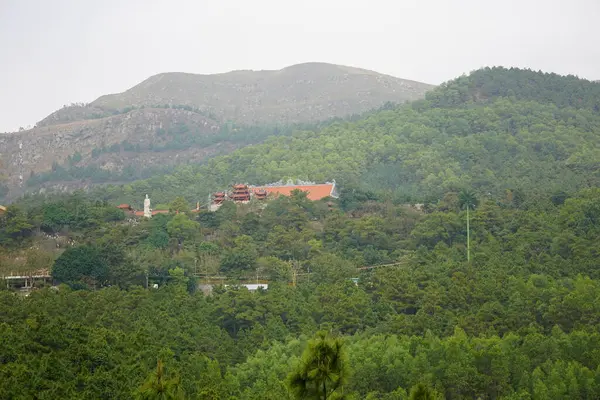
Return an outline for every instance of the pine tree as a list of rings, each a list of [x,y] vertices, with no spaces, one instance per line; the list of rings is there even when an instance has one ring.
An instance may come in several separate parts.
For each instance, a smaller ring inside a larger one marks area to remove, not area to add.
[[[303,399],[326,400],[335,394],[337,398],[343,398],[342,390],[348,374],[348,364],[346,358],[344,345],[341,339],[329,337],[325,332],[319,332],[316,339],[310,341],[308,346],[303,355],[301,363],[298,369],[289,376],[289,385],[290,389],[298,399]]]
[[[442,396],[435,390],[422,383],[420,383],[414,386],[413,386],[410,392],[409,400],[441,400]]]
[[[156,371],[149,375],[146,381],[138,390],[136,394],[136,399],[141,400],[174,400],[185,399],[180,386],[180,381],[178,377],[168,378],[165,372],[163,362],[159,359],[157,363]]]

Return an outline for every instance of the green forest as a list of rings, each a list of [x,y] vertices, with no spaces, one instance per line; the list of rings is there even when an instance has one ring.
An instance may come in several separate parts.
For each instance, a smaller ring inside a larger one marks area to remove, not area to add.
[[[0,284],[0,398],[15,399],[383,399],[493,399],[512,400],[597,399],[600,392],[600,196],[598,165],[600,146],[600,85],[570,77],[512,69],[484,69],[442,85],[421,101],[380,110],[357,121],[337,122],[321,130],[278,137],[209,161],[206,165],[181,167],[173,174],[91,192],[27,197],[10,205],[0,219],[0,276],[43,269],[50,271],[54,285],[42,285],[27,296]],[[178,212],[192,209],[196,199],[233,182],[263,183],[290,177],[339,182],[340,198],[311,202],[303,191],[262,203],[237,204],[227,201],[218,211]],[[115,207],[120,201],[140,202],[147,191],[155,202],[169,203],[170,213],[135,220]],[[243,284],[269,284],[266,288],[250,291]]]
[[[428,93],[426,99],[397,107],[387,107],[358,121],[340,121],[320,130],[301,130],[283,137],[270,137],[262,144],[245,147],[229,155],[215,158],[200,166],[188,165],[179,167],[170,175],[162,175],[125,185],[102,188],[95,194],[101,199],[131,203],[140,202],[146,193],[152,193],[152,198],[161,203],[171,201],[174,193],[194,202],[205,198],[211,191],[220,190],[233,183],[244,182],[257,185],[292,178],[321,182],[335,180],[343,187],[374,191],[395,201],[424,203],[436,201],[449,191],[457,191],[467,186],[479,193],[500,197],[509,189],[534,202],[548,194],[574,191],[599,184],[600,137],[597,133],[600,128],[600,84],[575,78],[516,69],[487,68],[453,80]]]
[[[285,124],[253,126],[239,125],[229,122],[221,124],[217,132],[210,134],[201,131],[200,127],[189,126],[179,122],[169,129],[157,128],[153,140],[143,144],[133,144],[126,140],[111,145],[94,148],[89,155],[91,159],[84,160],[83,155],[77,152],[67,157],[64,163],[54,162],[51,169],[45,172],[31,172],[25,183],[29,189],[33,189],[56,182],[83,181],[95,184],[132,182],[136,180],[160,177],[173,172],[175,165],[159,165],[153,164],[147,165],[127,164],[119,171],[112,171],[104,169],[92,163],[104,154],[119,154],[125,157],[129,154],[149,152],[156,152],[179,151],[191,148],[202,149],[226,145],[237,147],[242,147],[260,143],[270,137],[288,136],[298,131],[309,131],[316,132],[342,119],[333,118],[326,121],[317,122],[310,124]],[[200,113],[200,111],[187,106],[155,106],[155,108],[163,108],[182,109]],[[349,121],[361,119],[365,115],[354,115],[345,119]],[[220,150],[215,150],[217,156],[227,152],[226,147]],[[0,186],[0,201],[5,194]],[[131,112],[129,108],[122,111],[122,113]],[[393,107],[391,103],[383,107]],[[368,114],[378,111],[375,110],[364,114]]]

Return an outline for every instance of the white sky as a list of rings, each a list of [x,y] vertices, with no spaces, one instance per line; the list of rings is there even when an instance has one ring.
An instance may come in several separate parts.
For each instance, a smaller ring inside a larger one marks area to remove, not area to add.
[[[339,0],[0,0],[0,132],[16,130],[20,126],[32,125],[65,104],[94,101],[100,95],[123,91],[152,75],[162,72],[218,73],[238,69],[277,69],[301,62],[320,61],[366,68],[403,78],[437,84],[483,66],[497,65],[526,67],[600,80],[600,0]]]

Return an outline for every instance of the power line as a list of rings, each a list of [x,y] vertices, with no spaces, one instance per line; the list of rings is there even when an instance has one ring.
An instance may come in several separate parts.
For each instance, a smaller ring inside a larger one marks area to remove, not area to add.
[[[358,267],[357,270],[368,270],[376,268],[385,267],[395,266],[404,265],[406,264],[406,261],[401,261],[399,262],[387,264],[383,264],[370,266]]]
[[[215,282],[240,281],[239,277],[216,275],[210,276],[209,274],[201,273],[192,274],[195,278],[204,279],[206,284],[210,281]],[[358,271],[363,271],[378,268],[398,266],[402,265],[406,265],[407,261],[405,260],[393,263],[392,263],[358,267],[355,269]],[[315,272],[297,272],[297,270],[292,270],[292,280],[287,282],[296,285],[298,277],[307,277],[308,280],[310,280],[310,276]],[[255,275],[246,279],[249,282],[253,280],[259,280],[263,283],[269,281],[267,276],[261,275]]]

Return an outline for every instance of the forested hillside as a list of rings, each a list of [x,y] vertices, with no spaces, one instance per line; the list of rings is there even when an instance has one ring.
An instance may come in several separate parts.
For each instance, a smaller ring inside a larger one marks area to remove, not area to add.
[[[320,357],[317,349],[325,349],[336,357],[325,380],[331,399],[408,399],[425,392],[437,399],[593,399],[600,391],[600,273],[597,267],[600,235],[600,190],[590,188],[571,196],[550,197],[543,208],[524,210],[518,204],[471,198],[469,194],[449,195],[425,214],[391,203],[351,197],[342,198],[331,212],[325,202],[310,202],[300,193],[273,201],[263,211],[252,204],[240,208],[228,203],[215,213],[161,215],[145,221],[130,221],[113,206],[71,195],[26,211],[12,205],[0,224],[3,264],[12,259],[22,271],[47,264],[56,280],[67,284],[34,292],[25,299],[0,290],[0,398],[153,398],[163,384],[175,398],[226,399],[296,399],[304,391],[311,392],[316,378],[305,370]],[[269,281],[269,289],[252,293],[245,289],[217,287],[209,298],[196,288],[208,276],[227,276],[225,283]],[[52,237],[59,232],[74,241],[56,250],[38,230]],[[470,214],[471,263],[466,261],[466,203],[474,208]],[[330,333],[328,337],[307,343],[320,329]],[[181,206],[182,199],[176,199],[171,208]]]
[[[189,166],[181,167],[172,175],[103,190],[104,198],[135,202],[150,192],[158,201],[167,201],[174,192],[191,200],[204,199],[208,192],[236,182],[262,183],[276,181],[286,177],[317,181],[336,180],[344,186],[385,193],[399,200],[421,202],[438,199],[446,192],[467,186],[481,194],[489,194],[494,197],[504,196],[507,190],[535,199],[539,195],[572,191],[599,184],[600,137],[600,114],[598,110],[600,84],[575,78],[516,69],[493,68],[478,71],[450,82],[428,93],[426,99],[397,108],[381,111],[357,122],[337,123],[318,132],[299,132],[289,137],[272,138],[262,145],[245,148],[224,157],[215,158],[202,167]]]
[[[79,399],[300,399],[393,400],[442,399],[547,400],[597,399],[600,392],[600,224],[598,83],[523,70],[494,68],[478,71],[443,85],[422,101],[382,110],[359,121],[337,122],[321,130],[299,132],[214,159],[204,166],[180,168],[177,173],[91,193],[26,197],[0,214],[0,276],[49,271],[53,281],[26,296],[0,283],[0,398]],[[253,200],[246,204],[224,203],[217,211],[191,210],[196,199],[233,182],[263,183],[288,177],[339,181],[341,197],[313,202],[301,191],[263,203]],[[171,211],[148,218],[133,218],[115,206],[125,200],[139,207],[146,192]],[[251,292],[243,284],[266,283],[267,287]]]

